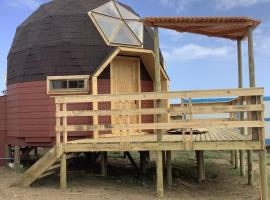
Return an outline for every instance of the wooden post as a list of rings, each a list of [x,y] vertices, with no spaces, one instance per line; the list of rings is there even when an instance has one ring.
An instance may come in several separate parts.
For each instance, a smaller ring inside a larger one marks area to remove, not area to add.
[[[249,83],[250,87],[255,87],[255,67],[254,60],[253,43],[253,38],[252,31],[254,31],[250,28],[248,32],[248,51],[249,69]],[[252,164],[252,160],[253,156],[252,157],[252,152],[253,151],[249,150],[247,152],[247,156],[248,178],[248,184],[251,185],[253,184]]]
[[[161,84],[160,65],[160,58],[159,39],[159,32],[158,27],[155,26],[154,29],[154,43],[155,63],[155,90],[156,92],[160,92],[161,90]],[[159,149],[156,153],[156,160],[157,188],[157,196],[158,198],[162,198],[164,197],[163,178],[163,166],[162,151],[160,150]],[[157,141],[160,142],[162,141],[162,134],[161,130],[156,130],[157,137]],[[162,107],[161,106],[161,100],[157,100],[156,103],[156,108]],[[160,122],[161,118],[161,115],[156,115],[156,123]]]
[[[63,153],[61,157],[60,166],[60,189],[66,189],[67,185],[67,170],[66,157],[66,153]]]
[[[159,199],[163,199],[164,195],[163,178],[163,170],[162,155],[162,151],[158,150],[157,152],[156,150],[156,167],[157,189],[157,196]]]
[[[107,176],[107,161],[108,157],[107,152],[102,152],[101,155],[101,175],[103,176]]]
[[[237,44],[238,60],[238,86],[239,88],[243,88],[243,83],[242,62],[242,50],[241,39],[237,40]],[[240,165],[240,176],[245,176],[244,159],[244,151],[242,150],[239,151]],[[243,121],[244,119],[244,113],[242,112],[240,112],[240,121]],[[241,134],[244,134],[244,128],[241,128]],[[240,99],[240,103],[242,106],[243,102],[243,98]]]
[[[235,155],[234,157],[235,151],[233,150],[230,151],[231,155],[231,163],[234,168],[235,165]]]
[[[16,145],[14,149],[14,163],[15,171],[18,173],[20,173],[21,169],[20,171],[20,146],[18,146]]]
[[[147,160],[146,153],[147,152],[143,151],[138,152],[140,153],[140,170],[144,175],[147,171]]]
[[[204,158],[203,151],[201,150],[197,150],[199,151],[195,151],[196,155],[197,163],[197,169],[198,181],[200,182],[204,182],[205,180],[205,169]]]
[[[235,163],[234,161],[235,165],[234,168],[237,169],[239,168],[239,159],[238,161],[239,154],[238,150],[233,151],[235,152],[234,155]]]
[[[11,150],[11,146],[7,144],[5,146],[5,157],[7,158],[11,158],[12,156]],[[5,165],[8,169],[9,167],[9,162],[10,164],[11,160],[7,159],[5,163]]]
[[[259,160],[260,174],[260,178],[261,194],[261,200],[268,200],[268,185],[267,181],[268,177],[267,172],[267,151],[265,150],[260,150],[259,153]]]
[[[264,146],[264,148],[263,150],[259,150],[259,159],[260,173],[261,199],[264,200],[268,200],[268,194],[267,169],[266,165],[267,167],[266,159],[267,153]],[[254,61],[253,42],[253,37],[252,33],[253,31],[251,27],[248,32],[248,44],[249,64],[249,77],[250,87],[256,87],[255,78],[255,66]],[[252,151],[249,151],[248,157],[251,157],[247,160],[249,160],[248,167],[249,167],[248,171],[249,179],[249,184],[252,184]],[[253,128],[252,133],[252,137],[256,137],[255,133],[254,132],[253,134],[254,130]]]
[[[170,188],[172,185],[172,169],[171,158],[172,152],[170,151],[166,151],[166,165],[167,175],[167,179],[168,187]]]

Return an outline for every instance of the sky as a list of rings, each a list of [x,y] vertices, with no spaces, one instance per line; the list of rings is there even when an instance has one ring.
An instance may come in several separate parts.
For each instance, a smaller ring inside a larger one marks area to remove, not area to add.
[[[179,33],[172,31],[162,29],[160,32],[160,46],[166,61],[166,69],[171,80],[170,89],[175,90],[219,89],[238,87],[237,72],[237,55],[236,42],[229,40],[198,35],[187,33]],[[256,87],[265,87],[265,95],[270,95],[270,0],[119,0],[129,5],[138,13],[143,17],[150,16],[246,16],[262,20],[262,24],[254,31],[254,46],[256,73]],[[0,91],[5,90],[5,81],[7,62],[7,57],[17,27],[36,9],[43,3],[49,0],[0,0]],[[244,87],[249,87],[248,70],[247,45],[247,41],[243,41],[243,65]]]

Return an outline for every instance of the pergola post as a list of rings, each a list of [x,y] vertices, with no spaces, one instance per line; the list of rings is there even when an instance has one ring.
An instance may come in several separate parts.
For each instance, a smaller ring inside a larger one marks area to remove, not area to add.
[[[160,66],[160,59],[159,40],[159,32],[158,27],[155,26],[154,29],[154,43],[155,63],[155,90],[156,92],[160,92],[161,90],[161,85]],[[157,150],[156,153],[156,169],[157,193],[157,197],[161,199],[162,198],[164,197],[163,178],[163,161],[162,152],[161,150]],[[162,135],[161,130],[156,130],[157,138],[158,142],[161,142],[162,140]],[[155,107],[158,108],[161,106],[161,101],[159,100],[155,101],[156,105]],[[160,115],[156,115],[156,120],[155,120],[157,123],[160,122],[161,117]]]
[[[264,200],[268,200],[268,191],[267,174],[266,161],[267,155],[265,147],[263,148],[265,149],[259,150],[259,159],[260,177],[261,195],[261,199]],[[253,30],[251,27],[248,32],[248,43],[249,71],[249,77],[250,87],[256,87],[255,80],[255,66],[254,61],[253,42],[253,36],[252,34]],[[249,184],[251,183],[252,185],[252,151],[248,151],[248,176]],[[254,133],[254,129],[252,129],[252,137],[256,136]],[[257,138],[252,138],[255,139],[259,139]]]
[[[243,88],[243,81],[242,64],[242,46],[240,38],[238,41],[237,39],[237,45],[238,63],[238,86],[239,88]],[[245,176],[244,158],[244,151],[242,150],[239,151],[240,159],[240,176]],[[243,121],[244,119],[244,113],[242,112],[240,112],[240,121]],[[242,106],[243,104],[243,99],[241,96],[240,103]],[[244,134],[244,130],[245,129],[241,128],[241,134]]]

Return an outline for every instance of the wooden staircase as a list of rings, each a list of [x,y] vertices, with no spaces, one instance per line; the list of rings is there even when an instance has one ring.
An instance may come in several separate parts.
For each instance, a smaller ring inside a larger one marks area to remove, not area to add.
[[[10,186],[13,187],[27,187],[31,185],[34,181],[40,178],[42,178],[52,174],[55,173],[55,169],[59,168],[60,165],[58,164],[54,165],[59,159],[61,155],[60,156],[56,154],[56,148],[55,146],[51,149],[43,156],[32,166],[17,180]]]

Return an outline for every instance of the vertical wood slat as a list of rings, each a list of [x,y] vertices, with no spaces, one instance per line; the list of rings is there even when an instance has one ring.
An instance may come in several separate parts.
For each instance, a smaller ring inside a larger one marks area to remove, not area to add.
[[[92,95],[96,95],[98,94],[98,90],[97,77],[95,76],[93,77],[92,78]],[[94,140],[97,141],[98,137],[99,137],[99,133],[98,130],[94,130],[93,135]],[[93,111],[98,110],[98,102],[92,102],[92,109],[95,110]],[[93,116],[93,125],[97,125],[99,124],[98,120],[98,116]]]
[[[60,131],[56,131],[56,153],[58,157],[59,157],[61,153],[60,149],[61,143],[61,133]],[[56,116],[56,127],[57,127],[61,126],[61,118]],[[60,112],[61,110],[61,104],[57,103],[56,104],[56,114]]]
[[[128,151],[129,150],[130,138],[130,131],[129,128],[126,132],[126,150]],[[126,125],[129,126],[130,124],[130,116],[128,113],[126,116]],[[127,100],[125,103],[125,109],[128,110],[129,110],[129,104],[128,106],[129,102]]]
[[[189,119],[192,120],[193,120],[192,107],[192,100],[193,99],[189,98]],[[193,140],[193,130],[194,129],[190,128],[190,137],[191,143]]]
[[[64,131],[63,134],[63,141],[62,139],[63,143],[64,153],[66,150],[66,145],[68,140],[67,131]],[[64,116],[63,119],[63,126],[66,127],[67,127],[67,116]],[[66,113],[67,109],[67,105],[65,102],[63,105],[63,112]]]
[[[183,128],[183,141],[185,145],[186,139],[185,131]],[[183,109],[185,105],[184,104],[184,100],[185,99],[181,98],[181,106]],[[184,119],[185,117],[185,113],[182,113],[182,120],[186,120]]]

